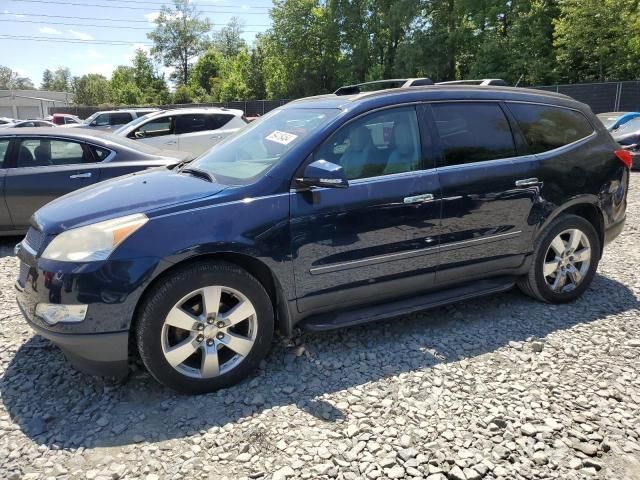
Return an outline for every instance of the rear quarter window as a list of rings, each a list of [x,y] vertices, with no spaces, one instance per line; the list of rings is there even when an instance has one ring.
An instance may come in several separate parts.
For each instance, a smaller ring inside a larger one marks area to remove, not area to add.
[[[593,127],[584,114],[578,111],[560,107],[519,103],[507,103],[522,131],[531,153],[543,153],[575,142],[591,135],[594,131]]]

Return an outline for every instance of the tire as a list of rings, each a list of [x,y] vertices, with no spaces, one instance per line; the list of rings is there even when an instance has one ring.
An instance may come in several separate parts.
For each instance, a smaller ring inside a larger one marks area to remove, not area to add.
[[[232,386],[245,378],[256,369],[269,350],[273,336],[274,322],[273,308],[269,296],[259,281],[242,268],[226,262],[203,262],[185,266],[161,281],[142,303],[136,326],[136,340],[141,359],[148,370],[155,379],[169,388],[188,394],[201,394]]]
[[[529,272],[518,280],[517,284],[523,293],[538,300],[549,303],[563,303],[570,302],[580,297],[590,285],[596,272],[600,257],[601,249],[599,237],[593,225],[584,218],[574,215],[566,214],[557,218],[539,235],[535,242],[532,263]],[[574,254],[571,254],[571,244],[580,234],[571,232],[579,232],[583,235],[577,244]],[[588,264],[577,260],[586,258],[585,247],[588,242],[589,256]],[[557,254],[560,245],[566,247],[562,255]],[[550,275],[545,275],[545,268],[547,274],[557,265],[558,269]],[[560,276],[565,276],[564,284]],[[574,281],[579,278],[577,285]],[[558,243],[558,237],[562,243]]]

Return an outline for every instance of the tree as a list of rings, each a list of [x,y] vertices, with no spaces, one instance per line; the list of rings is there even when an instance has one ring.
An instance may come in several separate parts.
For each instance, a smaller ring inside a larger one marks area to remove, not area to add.
[[[58,67],[53,74],[53,76],[50,88],[53,91],[66,92],[71,90],[72,86],[72,76],[69,68],[65,67]]]
[[[247,84],[247,79],[249,78],[251,65],[251,59],[246,49],[240,52],[232,59],[225,60],[225,62],[219,96],[220,101],[228,101],[249,99],[253,97],[253,93]]]
[[[137,85],[135,79],[135,71],[134,67],[123,66],[119,66],[113,71],[110,83],[110,101],[116,104],[131,105],[137,105],[142,103],[142,91]]]
[[[222,66],[225,60],[220,52],[210,47],[198,60],[192,70],[190,83],[193,88],[200,88],[208,94],[212,93],[214,79],[218,78],[221,73]]]
[[[560,13],[555,22],[554,42],[560,75],[571,82],[590,81],[620,80],[637,78],[640,73],[640,67],[637,60],[640,49],[638,44],[640,36],[640,24],[638,20],[639,9],[637,0],[565,0],[560,3]]]
[[[40,87],[41,90],[52,90],[53,76],[53,72],[49,69],[45,69],[43,73],[43,75]]]
[[[74,103],[78,105],[98,105],[108,103],[110,100],[110,82],[103,75],[95,74],[88,74],[75,79],[73,83]]]
[[[8,67],[0,66],[0,90],[11,90],[34,89],[33,81],[27,77],[20,76],[19,74]]]
[[[172,67],[176,70],[172,77],[180,85],[188,85],[192,59],[204,52],[209,41],[209,33],[211,29],[211,25],[208,19],[202,19],[194,6],[187,0],[174,0],[173,8],[163,6],[158,17],[155,21],[156,25],[155,30],[147,35],[154,44],[151,52],[157,61],[161,62],[167,67]]]
[[[232,17],[225,27],[222,28],[214,34],[213,41],[214,48],[220,52],[225,58],[237,56],[241,50],[247,47],[246,41],[242,37],[244,30],[244,23],[237,17]]]

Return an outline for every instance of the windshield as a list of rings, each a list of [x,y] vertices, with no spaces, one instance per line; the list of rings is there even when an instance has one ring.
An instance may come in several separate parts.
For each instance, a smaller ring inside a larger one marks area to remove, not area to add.
[[[113,131],[114,134],[119,134],[128,129],[132,127],[135,127],[142,123],[152,116],[154,114],[158,112],[154,112],[152,113],[148,113],[145,115],[137,118]]]
[[[288,109],[278,109],[273,111],[239,131],[190,164],[189,168],[193,168],[203,170],[226,183],[233,184],[244,184],[264,173],[274,165],[289,151],[316,130],[324,125],[339,114],[340,110],[334,109],[290,108]]]
[[[635,132],[640,130],[640,118],[635,118],[626,122],[617,129],[613,133],[616,137],[619,136]]]

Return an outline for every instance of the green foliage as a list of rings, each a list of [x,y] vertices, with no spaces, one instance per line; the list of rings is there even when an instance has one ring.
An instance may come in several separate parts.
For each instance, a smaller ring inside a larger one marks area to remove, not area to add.
[[[95,74],[86,74],[81,77],[74,79],[73,91],[75,103],[81,105],[96,105],[105,104],[110,101],[110,82],[103,75]]]
[[[640,75],[640,8],[637,0],[275,0],[271,10],[272,26],[249,47],[243,39],[243,24],[235,17],[209,40],[211,25],[201,18],[189,0],[174,0],[171,8],[164,7],[149,38],[154,41],[153,58],[174,70],[175,94],[170,94],[163,76],[157,74],[153,61],[143,50],[137,50],[132,66],[117,67],[108,87],[98,91],[92,86],[105,84],[103,78],[84,76],[74,88],[79,103],[98,96],[97,102],[149,104],[229,101],[234,100],[292,98],[330,92],[342,85],[376,79],[427,76],[437,81],[471,78],[502,78],[510,83],[524,86],[554,83],[637,79]],[[43,73],[42,88],[65,90],[70,83],[68,68]],[[26,84],[13,71],[0,68],[0,86]]]
[[[201,19],[199,14],[194,5],[188,0],[174,0],[173,8],[163,6],[158,17],[155,21],[156,25],[155,30],[147,35],[154,44],[151,53],[157,61],[162,63],[167,67],[173,67],[175,71],[171,78],[179,85],[188,85],[193,58],[205,51],[209,40],[208,35],[211,29],[211,25],[208,19]]]
[[[0,66],[0,90],[5,90],[16,89],[20,90],[27,89],[34,89],[33,81],[27,77],[20,76],[19,74],[8,67]]]

